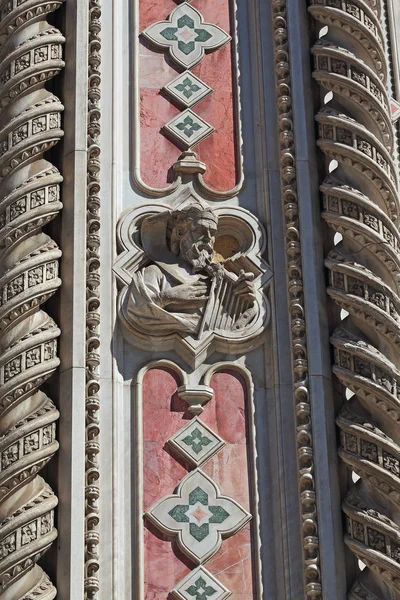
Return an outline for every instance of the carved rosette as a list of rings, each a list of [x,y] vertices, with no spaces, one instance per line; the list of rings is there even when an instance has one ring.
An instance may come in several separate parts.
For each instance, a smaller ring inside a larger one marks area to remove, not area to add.
[[[59,288],[58,264],[61,253],[56,243],[42,230],[61,210],[60,193],[61,174],[44,157],[44,153],[52,148],[62,137],[61,122],[62,104],[44,85],[63,68],[62,53],[63,35],[46,21],[47,14],[59,8],[61,1],[12,0],[1,3],[0,14],[0,351],[0,598],[49,599],[56,597],[56,589],[37,563],[56,538],[57,532],[54,526],[54,510],[58,502],[54,492],[38,473],[57,451],[56,431],[57,409],[41,388],[58,367],[57,342],[60,332],[55,322],[40,308]]]
[[[346,519],[345,543],[366,567],[360,574],[349,595],[352,600],[400,598],[400,533],[398,513],[400,505],[400,299],[399,294],[400,254],[398,222],[399,208],[398,171],[393,157],[396,137],[391,117],[391,99],[388,90],[389,60],[385,51],[384,0],[312,0],[308,11],[323,26],[328,26],[327,33],[311,48],[314,59],[314,78],[321,87],[321,95],[326,103],[316,116],[319,129],[318,147],[326,156],[327,173],[337,166],[332,176],[327,176],[320,189],[323,197],[323,219],[341,238],[325,259],[329,275],[328,296],[344,311],[342,323],[331,338],[335,357],[333,371],[348,393],[348,397],[337,418],[340,435],[339,456],[359,478],[344,500],[343,509]]]

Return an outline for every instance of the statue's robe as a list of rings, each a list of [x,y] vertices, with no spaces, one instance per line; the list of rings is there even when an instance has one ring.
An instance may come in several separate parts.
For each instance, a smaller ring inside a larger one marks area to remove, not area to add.
[[[199,307],[198,302],[194,303],[188,300],[184,303],[164,305],[163,296],[166,291],[182,283],[182,279],[174,277],[170,268],[164,269],[158,264],[152,264],[134,274],[128,292],[126,307],[126,316],[137,328],[144,332],[153,335],[171,333],[178,331],[191,333],[193,334],[198,332],[202,315],[204,311],[204,305]],[[192,275],[187,273],[185,277],[186,282],[198,281],[200,275]]]

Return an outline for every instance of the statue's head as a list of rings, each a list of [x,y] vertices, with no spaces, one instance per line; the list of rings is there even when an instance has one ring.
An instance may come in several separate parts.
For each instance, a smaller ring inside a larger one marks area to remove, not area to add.
[[[213,250],[218,224],[218,218],[211,208],[198,202],[186,206],[186,207],[172,211],[168,224],[168,229],[167,233],[170,249],[176,256],[180,255],[185,261],[189,263],[197,270],[203,269],[212,262]]]

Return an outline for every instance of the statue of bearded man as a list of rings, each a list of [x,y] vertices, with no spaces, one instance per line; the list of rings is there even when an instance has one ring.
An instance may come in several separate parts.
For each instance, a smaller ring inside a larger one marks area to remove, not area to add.
[[[124,312],[126,319],[141,331],[153,335],[177,332],[198,333],[209,297],[211,282],[222,279],[224,268],[221,264],[213,262],[213,249],[218,226],[218,217],[207,205],[197,202],[180,209],[165,212],[146,218],[141,225],[141,241],[146,254],[152,263],[133,274],[126,299]],[[251,280],[253,275],[242,273],[236,283],[237,293],[248,299],[254,298]]]

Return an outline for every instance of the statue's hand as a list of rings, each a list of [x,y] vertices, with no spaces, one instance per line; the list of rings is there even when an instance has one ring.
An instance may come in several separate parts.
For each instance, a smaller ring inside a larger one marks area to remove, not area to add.
[[[200,279],[198,281],[181,284],[171,288],[163,293],[160,299],[165,307],[171,304],[184,304],[189,302],[192,305],[200,305],[208,300],[208,288],[204,280]]]
[[[254,274],[250,272],[246,273],[242,269],[235,284],[234,295],[254,302],[256,297],[254,283],[253,285]]]

